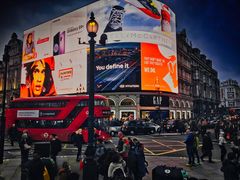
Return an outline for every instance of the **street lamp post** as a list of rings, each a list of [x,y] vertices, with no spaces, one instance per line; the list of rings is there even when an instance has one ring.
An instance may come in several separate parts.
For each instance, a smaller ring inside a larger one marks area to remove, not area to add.
[[[88,36],[90,37],[89,43],[90,45],[89,68],[88,66],[89,74],[88,72],[89,78],[88,85],[89,103],[89,107],[88,105],[89,110],[88,119],[88,145],[85,153],[86,157],[85,164],[83,170],[83,180],[92,179],[96,179],[98,175],[96,169],[97,171],[97,166],[94,162],[93,157],[95,152],[94,141],[94,90],[94,71],[95,45],[96,41],[94,39],[98,30],[98,24],[95,20],[94,14],[95,13],[91,12],[90,20],[87,22],[86,27],[88,32]]]
[[[3,87],[2,104],[2,108],[1,121],[0,126],[1,124],[0,133],[0,140],[1,138],[0,145],[0,164],[4,163],[3,162],[4,150],[4,146],[5,130],[5,107],[6,91],[7,75],[8,66],[9,58],[9,48],[11,48],[7,45],[6,45],[4,50],[3,61],[5,66],[4,71],[4,83]]]
[[[88,141],[88,146],[93,146],[94,128],[93,129],[94,117],[94,68],[95,50],[95,46],[96,40],[95,42],[94,37],[96,37],[96,34],[98,30],[98,24],[95,20],[94,14],[92,11],[90,19],[87,23],[87,27],[88,35],[90,38],[89,42],[90,46],[89,72],[89,82],[88,86],[89,90],[89,112],[88,131],[88,136],[89,134]]]

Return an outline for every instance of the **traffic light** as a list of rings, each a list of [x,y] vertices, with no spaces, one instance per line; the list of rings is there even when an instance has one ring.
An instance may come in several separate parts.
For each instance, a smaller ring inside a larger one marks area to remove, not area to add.
[[[107,35],[103,33],[100,38],[99,43],[104,46],[106,45]]]

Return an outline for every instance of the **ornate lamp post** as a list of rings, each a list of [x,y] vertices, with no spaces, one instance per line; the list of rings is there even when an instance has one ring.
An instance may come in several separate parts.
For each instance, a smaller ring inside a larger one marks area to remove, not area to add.
[[[98,30],[98,24],[95,20],[94,14],[95,13],[91,12],[91,16],[89,21],[88,21],[86,26],[88,33],[88,35],[90,38],[89,42],[90,46],[89,72],[88,90],[89,92],[89,112],[88,131],[88,146],[93,146],[93,142],[94,130],[93,126],[94,118],[94,68],[95,50],[95,46],[96,40],[95,42],[94,37],[96,37],[96,34]]]
[[[89,77],[88,86],[89,100],[89,104],[88,109],[89,107],[88,122],[88,145],[85,154],[86,155],[85,164],[83,170],[83,180],[93,179],[97,179],[98,174],[97,173],[97,167],[96,163],[94,163],[93,157],[95,153],[94,140],[94,86],[94,71],[95,45],[96,41],[94,39],[98,30],[98,24],[95,20],[94,14],[95,13],[91,12],[91,16],[89,21],[87,22],[86,27],[88,32],[88,36],[90,37],[89,43],[90,47],[89,66],[88,65],[89,74],[88,72]]]
[[[5,107],[6,91],[7,75],[8,66],[9,58],[9,51],[10,47],[7,45],[6,45],[4,50],[3,61],[5,65],[4,74],[4,80],[2,100],[2,110],[1,119],[0,126],[1,124],[0,133],[0,164],[4,163],[3,162],[4,150],[4,146],[5,130]]]

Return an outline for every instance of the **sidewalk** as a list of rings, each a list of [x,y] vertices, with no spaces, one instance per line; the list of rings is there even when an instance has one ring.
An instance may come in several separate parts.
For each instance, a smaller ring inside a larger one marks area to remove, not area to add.
[[[149,173],[145,178],[144,176],[143,180],[151,180],[152,178],[151,172],[153,168],[157,166],[158,165],[165,165],[173,167],[181,167],[185,169],[189,174],[189,175],[200,179],[217,180],[224,180],[223,175],[221,171],[220,172],[221,162],[217,161],[213,164],[207,162],[203,162],[202,165],[195,167],[186,167],[185,165],[187,161],[188,160],[184,157],[177,157],[155,156],[146,156],[146,160],[147,160],[149,164],[148,171],[149,169]],[[0,176],[4,177],[5,180],[20,180],[21,170],[19,165],[20,163],[20,159],[12,159],[10,160],[5,160],[3,164],[1,165],[0,166]],[[74,172],[81,173],[79,170],[79,163],[75,161],[75,156],[58,156],[57,159],[58,165],[61,166],[61,165],[64,161],[68,161],[70,163],[72,171]],[[100,180],[103,178],[99,178]]]

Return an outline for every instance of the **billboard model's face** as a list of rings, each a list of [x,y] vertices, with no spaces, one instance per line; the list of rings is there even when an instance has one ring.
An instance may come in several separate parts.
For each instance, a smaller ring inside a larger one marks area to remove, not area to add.
[[[43,89],[43,85],[45,78],[45,67],[46,69],[44,61],[38,60],[40,61],[35,61],[33,65],[32,64],[33,72],[32,77],[33,77],[31,85],[31,88],[34,96],[40,96],[41,92],[42,94]]]
[[[177,62],[176,37],[176,25],[174,12],[166,5],[156,0],[101,0],[35,27],[24,32],[23,51],[23,65],[21,81],[21,97],[84,93],[87,91],[88,71],[89,46],[83,43],[89,40],[86,24],[90,17],[90,13],[94,11],[95,19],[99,23],[99,28],[95,39],[96,43],[95,56],[95,92],[134,91],[162,91],[178,93]],[[33,82],[29,87],[28,65],[36,61],[36,70],[33,75]],[[98,43],[103,34],[107,34],[107,39],[106,46],[99,46]],[[37,64],[41,59],[52,59],[44,61],[47,69],[44,73],[44,64]],[[32,89],[32,94],[26,95],[30,86]],[[48,88],[48,83],[53,84],[52,88]]]

